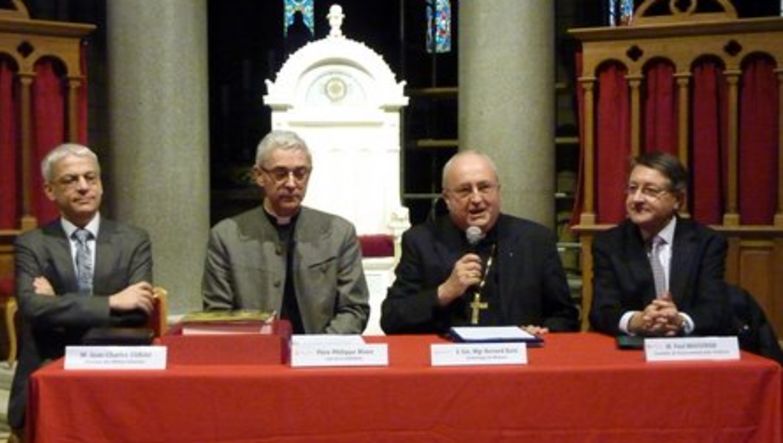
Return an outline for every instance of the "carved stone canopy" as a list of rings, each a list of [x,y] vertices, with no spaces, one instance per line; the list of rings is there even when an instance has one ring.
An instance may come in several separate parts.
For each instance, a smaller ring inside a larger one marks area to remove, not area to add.
[[[345,17],[339,5],[333,5],[328,16],[332,32],[325,38],[308,43],[290,56],[277,74],[275,81],[266,80],[267,92],[263,102],[272,108],[272,128],[294,130],[307,142],[313,157],[313,170],[304,204],[343,216],[355,224],[359,234],[391,234],[401,228],[395,227],[400,219],[407,221],[407,211],[400,202],[400,108],[409,102],[403,93],[405,81],[397,82],[394,74],[380,55],[362,43],[343,36],[340,27]]]

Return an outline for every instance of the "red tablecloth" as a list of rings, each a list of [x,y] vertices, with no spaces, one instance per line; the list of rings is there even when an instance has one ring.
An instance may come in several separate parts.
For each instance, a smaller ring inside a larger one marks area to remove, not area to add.
[[[776,363],[744,352],[739,362],[645,363],[642,351],[617,351],[611,338],[594,334],[548,334],[544,348],[529,349],[529,366],[435,368],[429,366],[429,345],[441,339],[429,336],[374,337],[373,341],[389,342],[390,366],[385,368],[293,369],[284,365],[185,366],[170,363],[166,371],[64,371],[61,360],[41,369],[31,377],[28,430],[34,442],[238,442],[518,442],[779,442],[781,438],[781,369]]]

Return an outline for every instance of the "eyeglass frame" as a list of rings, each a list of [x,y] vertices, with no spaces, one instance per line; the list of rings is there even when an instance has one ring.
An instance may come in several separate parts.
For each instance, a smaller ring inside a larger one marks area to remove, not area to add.
[[[661,198],[664,194],[668,193],[672,193],[675,191],[669,187],[663,189],[659,189],[656,187],[646,186],[641,186],[634,184],[629,184],[624,188],[624,192],[626,196],[630,196],[634,195],[638,192],[641,192],[642,196],[649,199],[656,200]]]
[[[485,197],[497,191],[500,187],[500,183],[495,183],[482,181],[478,183],[473,183],[461,185],[455,188],[448,188],[444,191],[453,195],[459,200],[465,200],[477,193],[480,197]]]
[[[101,180],[100,172],[88,172],[84,174],[68,174],[58,177],[52,181],[52,184],[68,189],[73,189],[78,188],[81,184],[82,178],[88,187],[92,187],[97,185]]]
[[[308,166],[302,166],[291,169],[280,166],[272,168],[267,168],[263,166],[259,166],[258,169],[265,173],[276,183],[283,183],[292,177],[295,183],[304,183],[309,177],[312,171],[312,167]]]

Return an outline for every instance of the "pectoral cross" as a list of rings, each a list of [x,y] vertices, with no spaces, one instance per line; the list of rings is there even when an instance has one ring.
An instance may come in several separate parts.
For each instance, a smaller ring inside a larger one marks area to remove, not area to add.
[[[495,244],[493,244],[490,253],[487,264],[477,290],[474,293],[473,301],[469,305],[471,309],[471,319],[470,323],[473,325],[478,325],[479,323],[480,310],[488,309],[488,302],[481,302],[481,292],[485,285],[487,277],[489,274],[492,267],[493,259],[495,251]]]
[[[488,309],[488,303],[484,302],[481,302],[481,295],[478,291],[474,293],[473,301],[469,304],[472,311],[471,316],[471,325],[478,325],[479,321],[479,314],[480,310],[484,309]]]

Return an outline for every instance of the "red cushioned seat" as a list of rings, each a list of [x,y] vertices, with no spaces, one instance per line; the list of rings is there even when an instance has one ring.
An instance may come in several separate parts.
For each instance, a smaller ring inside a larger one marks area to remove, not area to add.
[[[365,235],[359,236],[359,239],[362,251],[363,257],[367,258],[376,257],[389,257],[394,256],[394,241],[391,235],[380,234],[376,235]]]

